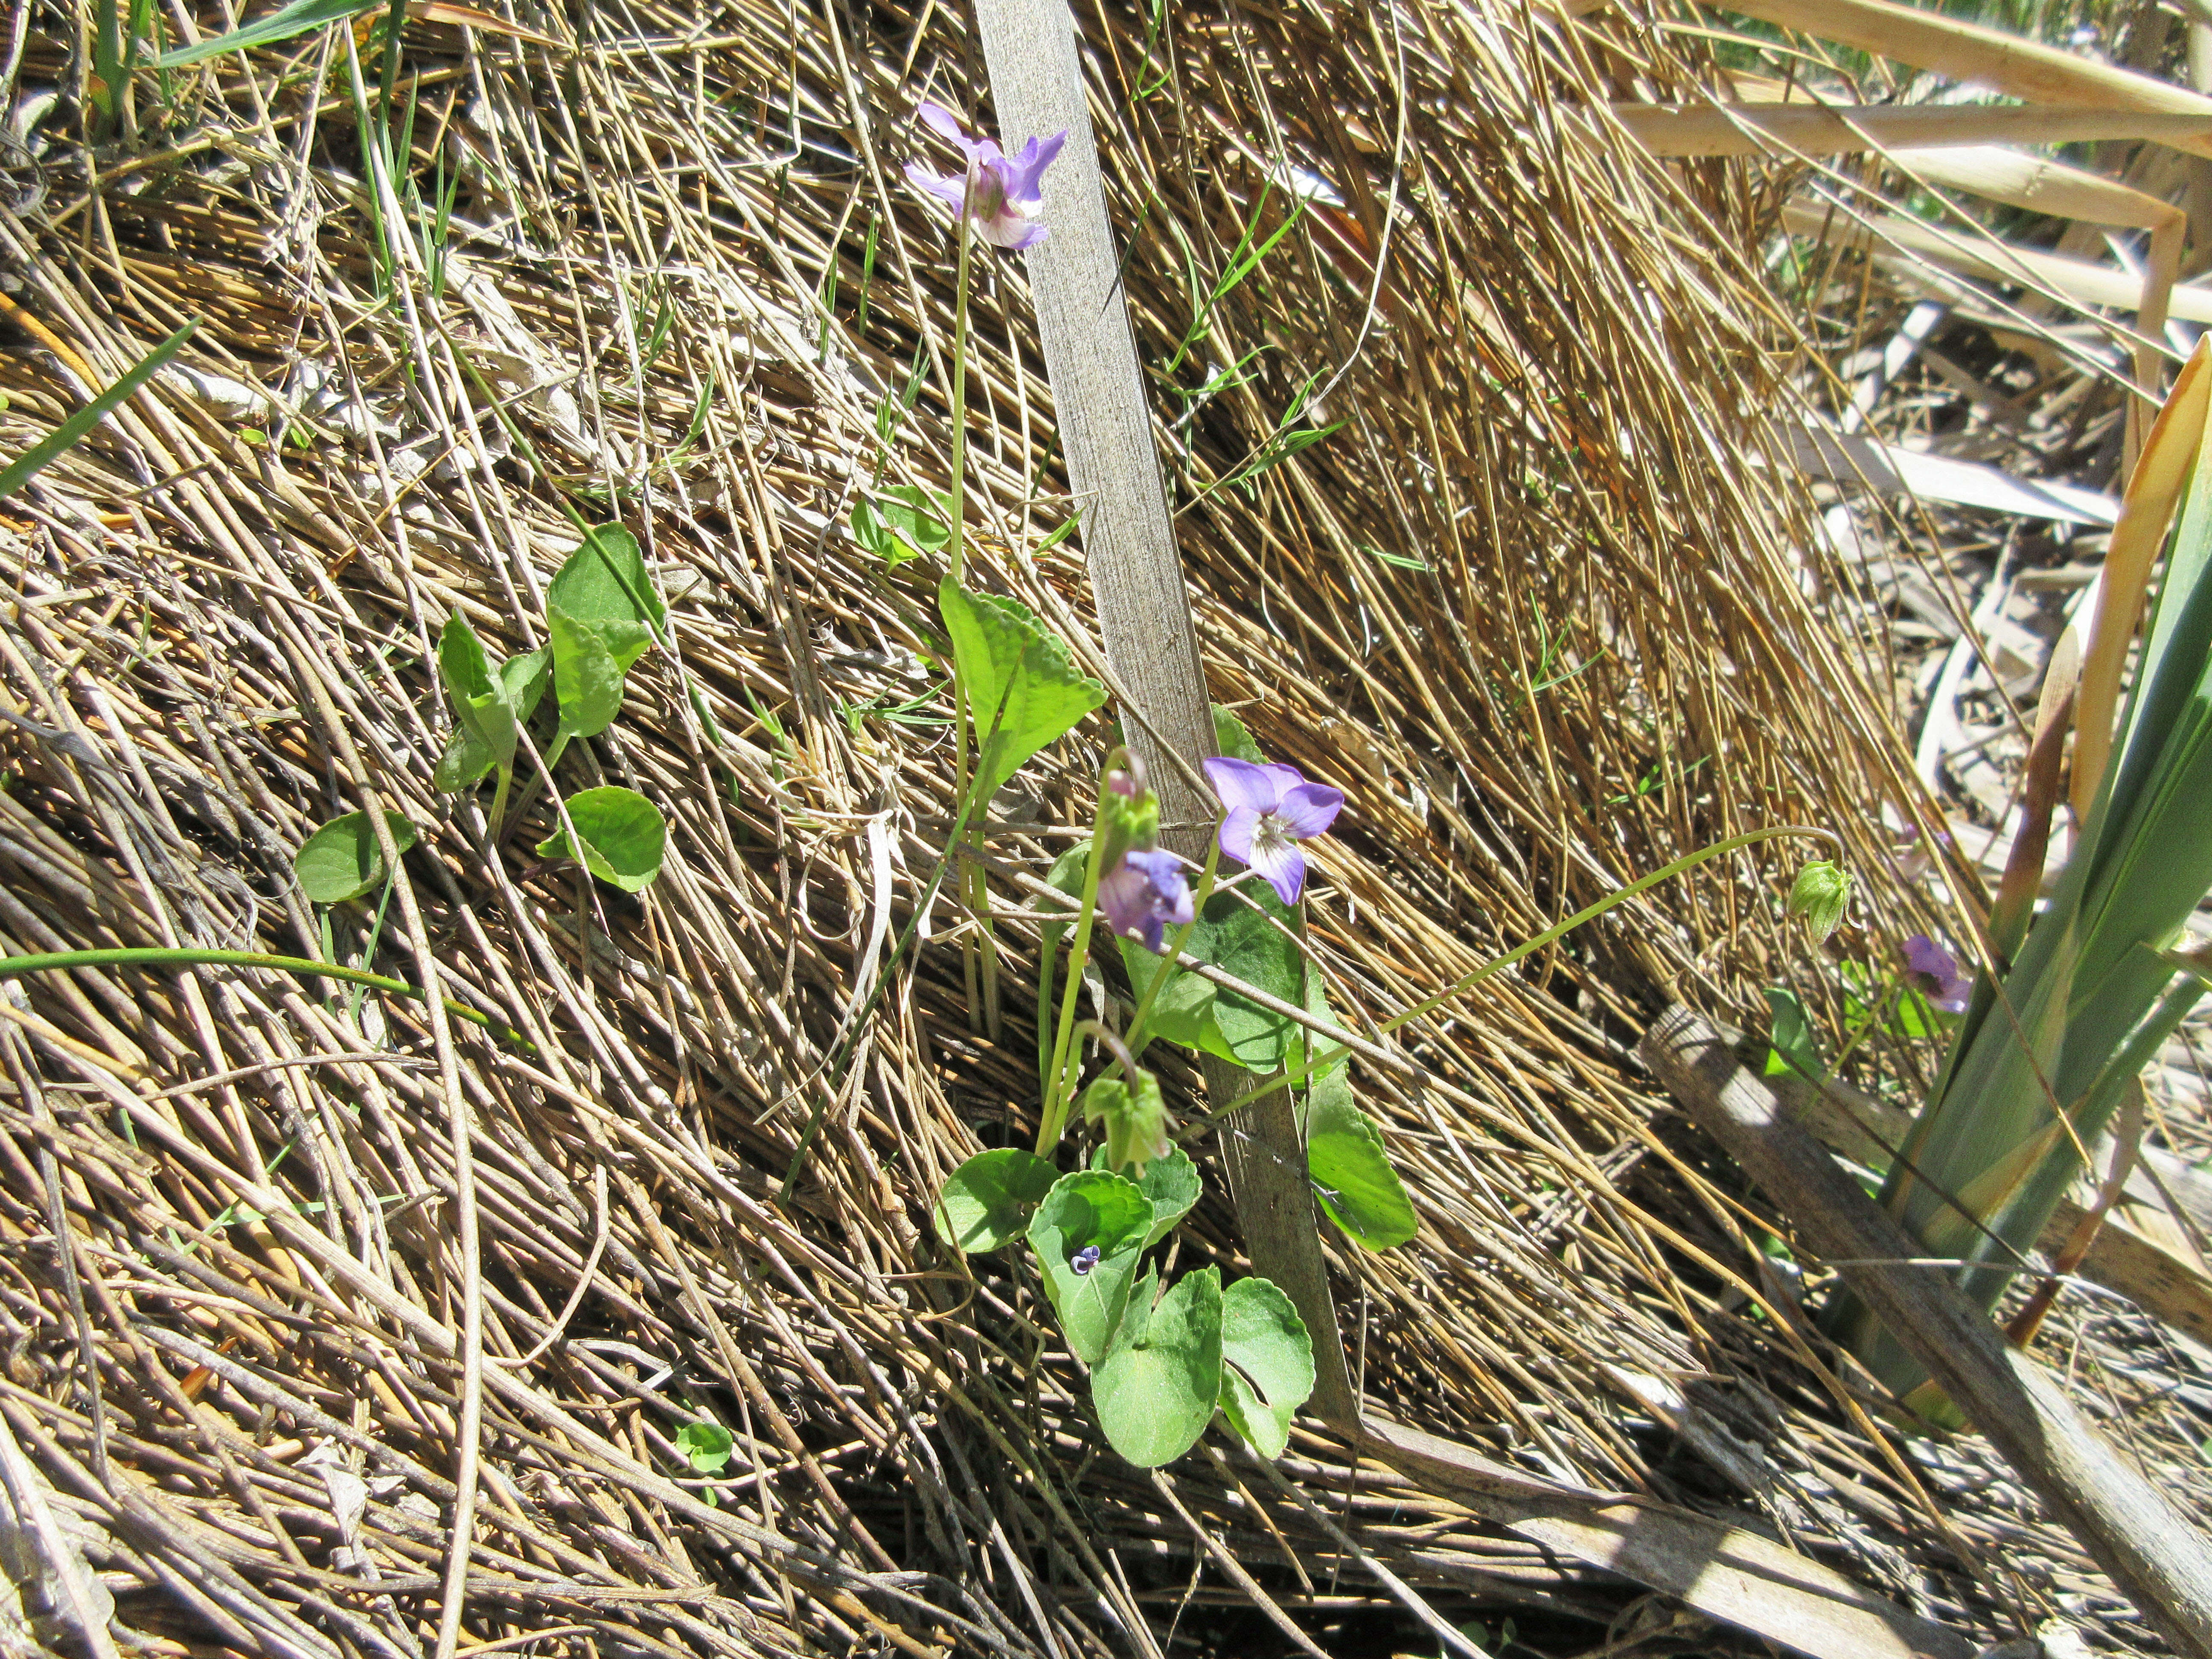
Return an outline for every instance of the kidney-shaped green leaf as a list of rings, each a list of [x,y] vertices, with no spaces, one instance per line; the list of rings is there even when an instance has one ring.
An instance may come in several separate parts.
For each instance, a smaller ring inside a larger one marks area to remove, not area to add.
[[[574,844],[564,826],[540,844],[537,850],[543,858],[565,854],[578,859],[593,875],[628,891],[637,891],[651,883],[659,872],[665,850],[665,823],[658,809],[638,792],[617,786],[605,786],[580,792],[565,801],[566,814],[582,845]]]
[[[582,622],[612,621],[651,625],[653,635],[665,631],[666,608],[647,571],[635,537],[621,526],[608,525],[593,527],[548,586],[546,599],[549,610],[556,605]]]
[[[1058,738],[1107,700],[1105,688],[1075,671],[1064,647],[1024,605],[1010,599],[965,592],[948,575],[939,587],[940,606],[978,735],[976,798],[988,801],[1036,750]]]
[[[1093,1377],[1093,1401],[1109,1443],[1127,1460],[1141,1467],[1158,1467],[1180,1456],[1194,1443],[1211,1419],[1220,1395],[1223,1365],[1223,1298],[1218,1267],[1210,1267],[1184,1275],[1154,1307],[1150,1304],[1153,1276],[1148,1273],[1130,1299],[1128,1313]]]
[[[947,1243],[970,1255],[994,1250],[1024,1234],[1032,1213],[1056,1181],[1060,1173],[1049,1161],[1017,1146],[987,1151],[967,1160],[948,1177],[941,1192],[935,1218],[938,1234]]]
[[[311,835],[294,859],[295,873],[302,890],[313,902],[331,905],[359,897],[383,883],[386,872],[368,815],[357,811],[329,821]],[[404,854],[416,843],[417,833],[414,826],[398,814],[386,812],[386,822],[398,852]]]
[[[559,606],[550,606],[548,616],[554,678],[559,706],[559,731],[565,738],[592,737],[605,730],[620,713],[625,674],[648,642],[644,625],[635,621],[580,619]]]
[[[1224,1366],[1219,1405],[1237,1432],[1265,1457],[1279,1457],[1287,1442],[1289,1426],[1297,1409],[1310,1395],[1316,1377],[1307,1328],[1285,1293],[1268,1279],[1250,1277],[1229,1286],[1223,1298],[1222,1337]]]
[[[1085,1170],[1063,1176],[1049,1190],[1030,1222],[1026,1235],[1036,1252],[1045,1284],[1073,1352],[1095,1366],[1104,1352],[1127,1303],[1129,1285],[1153,1219],[1151,1203],[1135,1184],[1112,1174]],[[1094,1246],[1100,1253],[1086,1271],[1077,1271],[1083,1253]]]
[[[1153,1207],[1153,1218],[1143,1247],[1148,1249],[1161,1239],[1194,1206],[1202,1192],[1202,1180],[1195,1165],[1180,1146],[1173,1146],[1166,1157],[1150,1160],[1136,1182]],[[1103,1144],[1093,1152],[1091,1168],[1107,1170],[1108,1148]]]

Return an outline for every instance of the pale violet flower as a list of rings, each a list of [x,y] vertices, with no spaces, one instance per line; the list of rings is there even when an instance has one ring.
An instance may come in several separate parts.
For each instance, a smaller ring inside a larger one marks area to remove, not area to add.
[[[1903,951],[1911,977],[1936,1008],[1954,1014],[1966,1012],[1972,984],[1972,975],[1963,969],[1948,951],[1926,933],[1914,935],[1904,944]]]
[[[969,137],[951,112],[933,102],[922,101],[916,111],[921,120],[959,149],[968,163],[963,174],[936,175],[915,161],[907,164],[907,178],[918,188],[948,203],[957,214],[964,212],[982,239],[1009,252],[1027,249],[1044,240],[1048,232],[1038,220],[1042,208],[1041,181],[1043,172],[1060,154],[1068,135],[1064,131],[1048,139],[1031,138],[1018,155],[1006,156],[994,139]]]
[[[1208,779],[1226,811],[1218,837],[1221,852],[1261,872],[1286,906],[1297,903],[1306,874],[1306,858],[1297,843],[1326,833],[1346,800],[1343,793],[1332,787],[1306,781],[1296,769],[1285,764],[1257,764],[1234,758],[1213,758],[1204,763]]]
[[[1101,876],[1097,905],[1115,933],[1142,940],[1147,949],[1158,954],[1162,949],[1167,923],[1181,926],[1194,920],[1194,900],[1178,858],[1165,850],[1133,848],[1125,853],[1120,865]]]

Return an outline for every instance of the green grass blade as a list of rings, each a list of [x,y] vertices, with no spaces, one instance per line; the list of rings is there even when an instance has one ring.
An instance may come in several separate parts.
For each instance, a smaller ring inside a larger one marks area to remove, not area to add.
[[[110,412],[134,393],[141,385],[173,356],[197,327],[197,319],[186,323],[88,404],[69,417],[54,432],[16,457],[0,474],[0,499],[13,494],[38,472],[79,443]]]
[[[348,19],[380,3],[382,0],[297,0],[267,16],[216,38],[172,50],[154,61],[157,69],[173,69],[195,64],[214,57],[279,42],[327,24]]]

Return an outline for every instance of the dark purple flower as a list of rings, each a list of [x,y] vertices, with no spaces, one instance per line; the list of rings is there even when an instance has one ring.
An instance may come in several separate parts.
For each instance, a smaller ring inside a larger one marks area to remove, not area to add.
[[[1343,793],[1330,787],[1307,782],[1295,768],[1281,764],[1255,764],[1231,757],[1206,760],[1207,776],[1227,812],[1218,832],[1221,852],[1261,872],[1286,906],[1297,904],[1306,873],[1306,860],[1296,842],[1326,833],[1345,802]]]
[[[1065,131],[1044,140],[1033,137],[1016,156],[1006,157],[994,139],[969,137],[950,111],[927,100],[918,106],[918,118],[959,148],[968,162],[962,174],[936,175],[915,162],[908,162],[905,173],[914,185],[949,203],[957,214],[964,211],[982,239],[1010,252],[1026,249],[1044,240],[1048,232],[1037,220],[1042,209],[1041,180],[1043,172],[1058,155],[1067,137]]]
[[[1074,1253],[1068,1264],[1071,1271],[1079,1276],[1086,1275],[1095,1268],[1101,1258],[1100,1246],[1088,1245]]]
[[[1178,858],[1164,850],[1130,848],[1118,866],[1101,877],[1097,903],[1114,933],[1140,939],[1152,952],[1161,951],[1166,924],[1188,924],[1194,917],[1193,897]]]
[[[1910,974],[1920,989],[1937,1009],[1951,1013],[1961,1013],[1966,1009],[1972,984],[1972,975],[1963,970],[1949,951],[1927,934],[1915,934],[1904,944],[1903,951]]]

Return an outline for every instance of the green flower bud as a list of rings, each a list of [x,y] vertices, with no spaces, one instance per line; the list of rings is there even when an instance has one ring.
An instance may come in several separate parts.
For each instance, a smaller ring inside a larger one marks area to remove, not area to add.
[[[1168,1133],[1169,1116],[1158,1084],[1150,1073],[1139,1071],[1131,1083],[1119,1079],[1101,1079],[1086,1088],[1079,1102],[1087,1123],[1104,1120],[1108,1169],[1118,1173],[1130,1170],[1140,1176],[1147,1161],[1165,1158],[1173,1148]]]
[[[1815,860],[1804,866],[1795,880],[1786,907],[1787,915],[1804,920],[1817,942],[1825,941],[1840,924],[1851,896],[1853,878],[1839,864],[1831,860]]]

